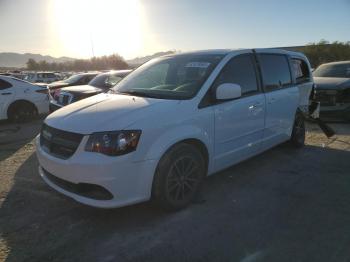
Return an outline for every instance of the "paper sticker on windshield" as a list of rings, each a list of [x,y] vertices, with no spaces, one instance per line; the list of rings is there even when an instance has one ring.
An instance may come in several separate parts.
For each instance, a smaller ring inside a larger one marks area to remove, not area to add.
[[[185,67],[190,67],[201,68],[205,68],[209,67],[210,63],[208,62],[190,62],[188,63],[187,63]]]

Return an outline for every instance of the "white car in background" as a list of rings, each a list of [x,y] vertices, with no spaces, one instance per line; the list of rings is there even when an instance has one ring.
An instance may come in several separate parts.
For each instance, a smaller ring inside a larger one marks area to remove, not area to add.
[[[158,58],[145,63],[123,79],[109,92],[90,97],[64,107],[48,116],[36,141],[37,153],[39,164],[39,173],[46,183],[58,191],[84,204],[105,208],[119,207],[145,201],[152,198],[167,209],[177,209],[185,207],[193,200],[205,177],[251,157],[288,140],[296,147],[303,147],[305,138],[305,128],[302,110],[307,107],[313,83],[309,62],[303,54],[281,50],[266,49],[246,50],[216,50],[186,53]]]
[[[19,122],[28,120],[34,117],[39,114],[44,114],[48,113],[49,109],[49,101],[47,92],[47,88],[36,85],[16,78],[4,76],[0,76],[0,120],[8,119],[14,122]]]
[[[32,83],[51,83],[59,80],[60,79],[55,73],[49,72],[36,72],[34,73],[29,73],[24,77],[24,81],[25,80]]]

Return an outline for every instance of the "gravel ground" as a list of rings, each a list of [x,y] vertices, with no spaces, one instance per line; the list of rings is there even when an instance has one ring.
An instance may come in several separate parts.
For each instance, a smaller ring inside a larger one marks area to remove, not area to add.
[[[337,137],[328,140],[315,125],[308,125],[307,144],[302,150],[296,150],[286,145],[282,145],[208,178],[204,185],[201,199],[188,208],[176,213],[163,212],[148,203],[112,210],[100,210],[81,205],[51,190],[38,176],[34,145],[32,140],[40,128],[40,121],[19,126],[0,123],[0,261],[183,261],[350,261],[350,125],[336,124],[331,125],[337,132]]]

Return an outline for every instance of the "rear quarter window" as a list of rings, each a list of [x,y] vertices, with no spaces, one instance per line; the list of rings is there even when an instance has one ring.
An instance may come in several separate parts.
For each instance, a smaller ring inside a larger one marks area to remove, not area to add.
[[[304,60],[296,58],[292,58],[291,60],[292,64],[292,70],[297,84],[308,82],[310,79],[310,72],[307,64]]]

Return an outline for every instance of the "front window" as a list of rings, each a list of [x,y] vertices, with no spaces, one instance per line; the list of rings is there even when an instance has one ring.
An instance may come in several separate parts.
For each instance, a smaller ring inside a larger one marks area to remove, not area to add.
[[[74,75],[64,80],[63,82],[70,84],[73,84],[79,81],[83,76],[81,75]]]
[[[327,64],[319,66],[315,71],[314,70],[313,76],[318,77],[325,77],[344,78],[350,78],[350,64]]]
[[[207,78],[223,57],[223,55],[176,55],[178,56],[167,57],[156,59],[149,62],[140,67],[117,84],[113,89],[116,92],[130,94],[138,96],[149,97],[164,99],[189,99],[195,96]]]

